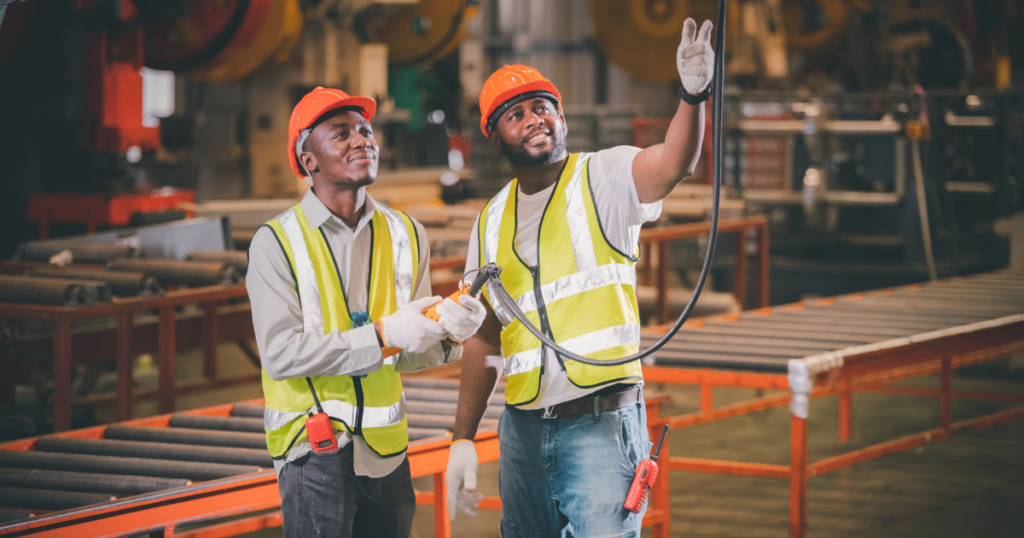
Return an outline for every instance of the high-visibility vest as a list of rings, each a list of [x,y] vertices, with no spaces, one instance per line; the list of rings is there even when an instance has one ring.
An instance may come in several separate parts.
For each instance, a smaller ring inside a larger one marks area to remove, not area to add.
[[[589,154],[571,154],[555,186],[541,220],[538,244],[538,265],[531,267],[515,252],[517,179],[510,182],[483,208],[478,225],[480,264],[495,263],[503,268],[500,279],[512,298],[535,326],[539,327],[564,348],[592,359],[613,360],[637,353],[640,341],[639,311],[635,294],[636,280],[635,266],[639,253],[639,245],[633,256],[619,251],[605,237],[596,209],[589,173]],[[507,383],[505,390],[506,403],[514,406],[528,404],[537,398],[544,367],[544,350],[540,342],[492,298],[485,287],[488,300],[502,324],[501,339]],[[559,357],[559,363],[572,383],[580,387],[592,387],[615,381],[637,382],[643,377],[639,360],[618,366],[591,366]]]
[[[362,436],[369,447],[382,457],[403,453],[408,443],[406,404],[399,373],[394,370],[398,355],[385,358],[383,367],[363,378],[347,376],[317,376],[311,378],[313,386],[335,429]],[[296,205],[267,224],[274,232],[288,260],[299,297],[303,320],[303,332],[327,333],[353,329],[342,278],[325,237],[320,229],[311,229],[300,205]],[[370,319],[376,322],[411,301],[419,258],[418,236],[409,216],[379,205],[371,220],[372,232],[368,309]],[[261,376],[266,404],[264,423],[269,451],[273,458],[284,458],[292,447],[306,438],[305,421],[308,412],[314,409],[314,401],[305,378],[272,380],[264,369]]]

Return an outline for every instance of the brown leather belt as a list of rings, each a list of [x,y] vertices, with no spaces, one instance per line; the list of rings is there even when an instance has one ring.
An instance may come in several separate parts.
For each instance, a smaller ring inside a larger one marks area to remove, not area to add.
[[[595,419],[600,417],[601,413],[620,409],[634,404],[642,400],[642,386],[634,385],[622,391],[604,395],[590,395],[558,404],[548,408],[527,410],[529,412],[541,418],[551,418],[574,419],[590,414]]]

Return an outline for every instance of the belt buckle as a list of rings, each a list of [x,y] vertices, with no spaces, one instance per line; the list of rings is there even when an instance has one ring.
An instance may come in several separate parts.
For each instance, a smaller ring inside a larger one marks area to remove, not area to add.
[[[551,414],[555,406],[551,406],[544,408],[544,412],[541,418],[544,419],[555,419],[559,416],[556,414]]]

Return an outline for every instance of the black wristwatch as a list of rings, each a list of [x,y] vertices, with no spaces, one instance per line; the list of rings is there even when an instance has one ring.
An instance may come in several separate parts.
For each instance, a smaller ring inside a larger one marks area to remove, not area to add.
[[[680,99],[690,105],[696,105],[709,99],[712,91],[713,81],[700,93],[695,95],[688,93],[681,84],[679,92]]]

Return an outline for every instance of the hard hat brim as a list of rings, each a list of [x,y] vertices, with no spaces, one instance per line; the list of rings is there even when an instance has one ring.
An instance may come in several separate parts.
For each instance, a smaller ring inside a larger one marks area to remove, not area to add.
[[[498,95],[492,102],[490,109],[482,112],[480,127],[485,137],[489,136],[487,128],[487,122],[492,113],[507,101],[527,92],[540,91],[544,91],[549,92],[557,98],[559,110],[561,106],[561,96],[554,84],[547,80],[539,80],[512,88]]]

